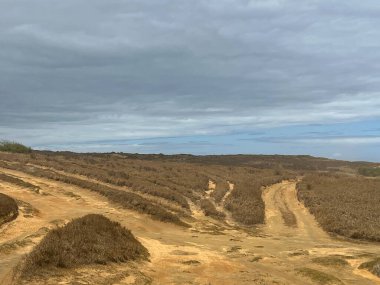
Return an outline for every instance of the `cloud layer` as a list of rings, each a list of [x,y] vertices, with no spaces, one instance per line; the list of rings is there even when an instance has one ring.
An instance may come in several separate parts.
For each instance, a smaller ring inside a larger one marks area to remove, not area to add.
[[[336,1],[266,0],[202,1],[95,0],[91,1],[75,0],[60,1],[56,0],[1,0],[0,5],[0,137],[14,138],[35,145],[61,145],[103,140],[123,140],[178,136],[223,135],[236,132],[248,132],[259,129],[299,124],[345,122],[380,118],[380,6],[377,1]]]

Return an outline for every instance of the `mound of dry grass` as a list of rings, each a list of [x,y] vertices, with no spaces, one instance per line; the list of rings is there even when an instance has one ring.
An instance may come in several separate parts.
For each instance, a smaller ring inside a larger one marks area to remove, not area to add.
[[[214,205],[210,200],[206,199],[202,199],[200,202],[200,206],[205,215],[208,216],[212,217],[212,218],[220,220],[225,218],[225,214],[217,210]]]
[[[146,248],[135,238],[131,232],[116,222],[111,221],[102,215],[91,214],[84,217],[76,219],[64,226],[50,231],[40,243],[29,255],[25,261],[22,271],[22,277],[27,277],[42,273],[45,273],[54,268],[73,268],[81,265],[100,264],[106,264],[112,262],[124,262],[136,260],[144,260],[148,259],[149,254]]]
[[[4,194],[0,193],[0,226],[4,223],[11,221],[17,218],[18,214],[18,207],[16,201],[12,198]]]
[[[326,231],[352,238],[364,239],[376,241],[380,241],[380,179],[369,179],[361,177],[352,177],[340,175],[326,174],[310,174],[303,179],[298,185],[298,193],[299,199],[303,201],[320,224]]]
[[[212,194],[212,196],[215,200],[215,202],[219,203],[221,202],[223,198],[229,190],[229,184],[225,181],[221,180],[223,181],[217,181],[215,190],[214,191]]]

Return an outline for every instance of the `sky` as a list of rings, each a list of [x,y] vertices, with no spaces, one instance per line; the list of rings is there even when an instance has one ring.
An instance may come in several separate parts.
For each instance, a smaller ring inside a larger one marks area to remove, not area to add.
[[[16,140],[37,149],[68,150],[83,152],[104,152],[222,154],[242,153],[255,154],[307,154],[338,159],[380,161],[380,2],[376,0],[318,0],[163,0],[159,1],[145,0],[0,0],[0,139]]]

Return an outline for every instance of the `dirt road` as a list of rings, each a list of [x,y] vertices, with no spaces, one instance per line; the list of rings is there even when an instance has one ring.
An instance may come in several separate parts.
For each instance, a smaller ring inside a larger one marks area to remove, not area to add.
[[[255,228],[245,228],[216,221],[199,214],[188,221],[193,226],[188,229],[152,220],[147,216],[115,206],[105,198],[91,191],[74,186],[46,179],[38,178],[16,171],[0,169],[0,171],[20,178],[41,188],[41,194],[10,184],[0,181],[0,191],[25,203],[21,215],[14,221],[0,228],[0,284],[10,284],[12,270],[20,261],[46,233],[50,229],[71,219],[90,213],[100,213],[120,223],[130,229],[148,249],[151,254],[151,261],[144,265],[122,264],[81,268],[69,276],[56,276],[44,284],[71,284],[77,282],[91,284],[274,284],[321,284],[319,278],[325,277],[332,284],[358,284],[367,285],[380,284],[380,280],[365,271],[356,268],[373,255],[380,255],[380,244],[353,242],[332,238],[321,229],[314,218],[296,198],[295,182],[285,182],[274,185],[264,190],[263,197],[266,207],[266,224]],[[315,262],[315,258],[337,257],[348,262],[344,265],[325,266]]]

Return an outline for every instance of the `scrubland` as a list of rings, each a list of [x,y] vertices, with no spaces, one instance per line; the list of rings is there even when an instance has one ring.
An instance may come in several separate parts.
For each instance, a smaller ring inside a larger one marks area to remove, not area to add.
[[[53,277],[47,284],[91,282],[95,284],[132,284],[135,277],[144,284],[188,284],[196,282],[203,284],[234,284],[252,284],[253,280],[259,284],[317,284],[322,281],[349,284],[372,284],[365,270],[378,276],[380,248],[374,243],[351,243],[350,239],[336,239],[335,235],[380,242],[380,179],[362,177],[367,174],[360,169],[377,168],[375,164],[345,162],[305,156],[263,156],[233,155],[229,156],[147,155],[113,153],[105,154],[80,154],[65,152],[34,151],[30,153],[0,152],[0,187],[20,203],[30,202],[32,207],[43,207],[38,216],[24,215],[9,224],[4,233],[0,232],[0,247],[9,235],[16,235],[5,244],[15,255],[21,249],[28,255],[20,266],[24,284],[37,284]],[[55,218],[50,218],[48,211],[61,203],[75,211],[73,215],[55,213]],[[126,271],[111,282],[106,272],[129,267],[135,274],[130,280]],[[17,214],[17,204],[11,197],[4,198],[0,194],[0,215],[11,204]],[[27,232],[29,220],[43,227],[36,232],[17,234],[17,227],[22,227]],[[144,262],[149,260],[145,265],[108,266],[131,261]],[[67,273],[64,279],[51,274],[55,269]],[[111,220],[115,220],[131,229],[138,239],[128,230]],[[6,259],[0,260],[1,264],[16,266]],[[59,220],[66,216],[76,219],[70,221]],[[8,201],[1,204],[3,199],[12,199],[14,204]],[[105,281],[97,282],[97,275]],[[99,213],[83,216],[84,213]],[[0,267],[0,281],[3,274]],[[82,274],[84,279],[76,278]],[[41,279],[32,279],[41,275]],[[291,216],[291,223],[286,219]]]
[[[223,214],[213,210],[209,202],[205,201],[201,202],[203,193],[207,188],[208,179],[218,181],[214,196],[217,203],[222,199],[228,189],[227,179],[236,183],[237,190],[232,192],[225,202],[226,208],[231,212],[234,219],[242,224],[251,225],[264,222],[264,206],[261,196],[261,187],[295,176],[294,171],[283,170],[281,173],[270,169],[256,169],[248,166],[232,167],[222,164],[211,165],[196,161],[183,161],[180,156],[175,160],[164,159],[158,160],[151,156],[130,156],[115,154],[86,154],[64,153],[51,153],[47,152],[30,155],[0,153],[0,166],[25,172],[37,176],[61,181],[93,190],[107,197],[112,201],[121,205],[150,215],[160,220],[186,225],[178,217],[179,213],[171,212],[158,204],[143,198],[141,194],[158,197],[183,208],[184,212],[190,214],[187,198],[196,203],[200,202],[209,214],[219,218],[223,218]],[[75,177],[62,174],[57,171],[63,171],[70,174],[79,175],[109,184],[110,186],[92,182]],[[112,185],[132,189],[133,193],[127,192],[112,188]]]
[[[361,177],[352,177],[344,175],[340,175],[324,173],[308,174],[298,185],[298,193],[299,199],[305,203],[320,224],[326,231],[351,238],[368,239],[366,240],[380,241],[380,179],[369,179]]]

